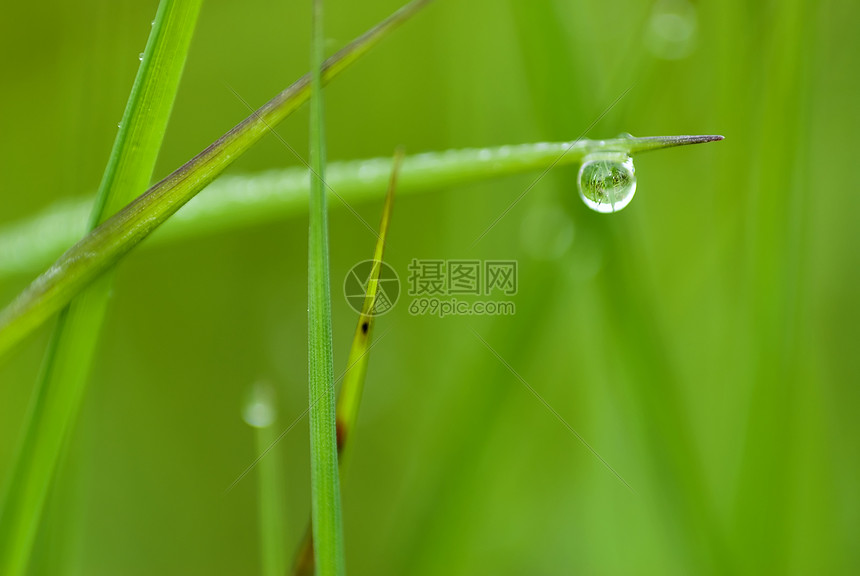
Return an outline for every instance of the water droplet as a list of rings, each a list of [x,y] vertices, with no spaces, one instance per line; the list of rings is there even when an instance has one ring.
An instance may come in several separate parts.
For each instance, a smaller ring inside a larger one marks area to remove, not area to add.
[[[144,57],[144,53],[142,51],[139,55],[139,60],[142,61]]]
[[[275,392],[272,386],[266,382],[258,382],[250,389],[245,403],[242,409],[242,416],[245,422],[250,426],[257,428],[265,428],[273,424],[277,417],[277,411],[275,403]]]
[[[578,179],[580,196],[589,208],[602,213],[610,213],[619,211],[628,205],[634,196],[636,188],[635,171],[632,158],[624,153],[612,152],[593,154],[585,158],[580,169]]]
[[[695,38],[697,30],[697,10],[688,0],[660,0],[654,4],[649,21],[646,42],[649,49],[656,57],[669,60],[675,60],[683,58],[689,55],[695,43]]]
[[[120,128],[122,127],[122,123],[121,121],[117,123],[117,127]]]
[[[154,26],[155,22],[155,20],[154,18],[151,22],[151,26]]]

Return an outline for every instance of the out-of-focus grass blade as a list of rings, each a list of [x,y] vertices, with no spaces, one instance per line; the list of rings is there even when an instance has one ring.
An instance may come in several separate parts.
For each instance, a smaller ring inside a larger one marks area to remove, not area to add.
[[[314,553],[316,560],[318,576],[341,576],[345,573],[342,516],[337,450],[329,260],[327,193],[325,179],[326,156],[324,107],[321,72],[324,58],[323,13],[323,0],[312,0],[310,125],[310,173],[308,263],[308,369],[311,483],[311,509]]]
[[[744,267],[748,285],[739,304],[751,312],[747,319],[751,346],[749,366],[750,388],[747,411],[740,423],[747,430],[737,477],[736,500],[730,530],[746,570],[752,574],[816,571],[834,573],[827,554],[806,539],[815,524],[806,525],[809,517],[798,511],[811,504],[798,495],[808,491],[798,483],[809,468],[819,468],[818,460],[797,446],[818,442],[808,426],[816,409],[802,404],[814,398],[816,386],[803,375],[811,357],[802,336],[810,326],[804,326],[809,255],[804,253],[805,239],[814,220],[810,215],[811,208],[820,201],[819,189],[808,180],[812,172],[810,138],[813,127],[811,97],[815,90],[817,69],[804,47],[817,45],[816,36],[821,33],[815,4],[794,0],[761,7],[768,26],[764,36],[762,62],[767,68],[770,81],[755,97],[755,102],[767,103],[748,128],[750,141],[748,163],[755,168],[748,175],[751,194],[744,202],[747,226],[753,231],[744,247],[747,252],[739,264]],[[802,540],[808,554],[822,554],[815,562],[815,568],[800,568],[794,548]],[[816,535],[823,541],[828,540],[829,521],[824,521]],[[785,136],[773,140],[776,132]]]
[[[285,487],[285,474],[282,461],[274,454],[270,454],[268,458],[262,459],[257,467],[258,485],[258,515],[260,531],[260,551],[263,576],[284,576],[287,565],[287,555],[285,546],[287,530]],[[274,426],[278,419],[277,396],[274,386],[267,382],[257,382],[251,389],[242,411],[244,421],[254,429],[255,443],[257,453],[265,453],[277,440],[277,431]]]
[[[113,281],[113,274],[106,274],[88,286],[62,311],[45,358],[28,417],[0,508],[0,574],[12,576],[25,572],[47,494],[62,451],[62,445],[79,412]],[[197,20],[202,0],[161,0],[150,35],[87,226],[92,229],[146,189],[150,181],[167,126]]]
[[[98,227],[60,257],[48,271],[38,278],[8,307],[0,315],[0,358],[18,342],[66,305],[82,289],[115,263],[212,181],[274,126],[299,107],[308,98],[310,78],[306,75],[271,100],[206,149]],[[414,0],[330,58],[322,68],[322,81],[330,80],[432,0]]]
[[[363,391],[375,318],[380,273],[383,260],[385,243],[392,211],[394,195],[403,158],[403,151],[399,149],[395,155],[373,260],[373,265],[367,283],[366,294],[348,357],[347,367],[337,404],[336,428],[340,475],[342,480],[345,464],[346,450],[354,428]],[[312,576],[314,572],[314,554],[311,527],[309,523],[295,560],[293,570],[293,576]]]

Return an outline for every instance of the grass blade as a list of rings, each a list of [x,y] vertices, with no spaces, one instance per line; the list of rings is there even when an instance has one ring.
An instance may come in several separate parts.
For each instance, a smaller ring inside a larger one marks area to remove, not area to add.
[[[142,247],[174,242],[183,239],[280,220],[307,211],[308,175],[305,168],[284,168],[251,175],[227,175],[210,184],[205,195],[192,200],[160,228]],[[422,193],[445,187],[545,169],[558,158],[569,144],[543,142],[478,150],[467,149],[425,153],[405,157],[398,186],[398,195]],[[37,270],[48,265],[67,247],[80,238],[90,201],[65,201],[29,219],[0,229],[0,279]],[[345,201],[351,204],[380,199],[392,168],[391,157],[327,164],[327,183]],[[558,166],[576,165],[588,154],[610,149],[617,145],[615,140],[599,141],[584,140],[580,142],[558,162]],[[639,152],[654,146],[654,139],[643,139]],[[659,137],[668,145],[679,137]]]
[[[62,445],[79,411],[112,284],[112,275],[106,275],[87,287],[61,314],[45,358],[24,432],[4,495],[0,512],[0,574],[17,575],[25,572],[47,494],[62,451]],[[149,184],[166,129],[196,23],[202,0],[161,0],[146,47],[90,218],[89,229],[93,228],[144,190]]]
[[[69,303],[72,298],[152,232],[213,180],[272,128],[308,99],[310,79],[306,75],[271,100],[206,149],[98,227],[60,257],[48,271],[38,278],[8,307],[0,315],[0,357],[7,353],[9,349]],[[431,0],[415,0],[357,39],[326,62],[322,69],[321,80],[328,81],[369,50]]]
[[[373,259],[376,264],[372,269],[368,280],[366,294],[350,350],[336,411],[337,448],[340,475],[342,480],[345,466],[346,451],[355,425],[364,385],[375,317],[374,309],[377,299],[381,266],[393,204],[394,194],[404,153],[399,149],[395,156]],[[314,555],[312,531],[309,523],[294,563],[293,576],[311,576],[314,572]]]
[[[399,150],[395,156],[373,259],[374,263],[367,285],[367,291],[351,347],[347,363],[349,368],[344,377],[337,406],[338,449],[343,461],[356,421],[364,386],[370,346],[376,314],[375,309],[379,288],[379,280],[384,251],[393,205],[394,195],[403,158],[403,152]]]
[[[258,467],[258,513],[260,533],[260,551],[263,576],[283,576],[287,566],[285,543],[287,539],[287,534],[285,490],[285,475],[282,461],[274,454],[269,457],[261,460]],[[254,429],[255,443],[257,453],[265,453],[271,445],[277,442],[277,431],[274,425],[278,419],[277,396],[274,386],[267,382],[258,382],[251,388],[248,400],[243,409],[243,420]]]
[[[327,196],[325,186],[325,172],[326,154],[324,108],[321,73],[324,49],[322,0],[313,0],[313,21],[311,47],[310,150],[310,168],[308,280],[308,314],[309,408],[311,463],[311,510],[314,550],[317,568],[316,573],[320,576],[342,576],[345,572],[341,502],[338,467],[334,386],[331,305],[329,266]]]

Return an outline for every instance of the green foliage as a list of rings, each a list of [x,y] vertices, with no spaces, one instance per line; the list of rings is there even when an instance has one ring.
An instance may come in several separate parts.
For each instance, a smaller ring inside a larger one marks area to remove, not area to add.
[[[71,294],[60,306],[70,305],[62,310],[46,355],[20,446],[0,506],[0,573],[12,576],[25,573],[45,502],[62,452],[63,444],[79,412],[89,375],[92,361],[113,283],[113,276],[109,274],[82,288],[81,294]],[[94,228],[148,187],[173,105],[202,0],[162,0],[152,25],[152,29],[90,218],[89,229]]]
[[[585,209],[577,193],[577,161],[560,160],[476,245],[473,241],[531,185],[560,149],[528,168],[482,165],[479,175],[432,170],[415,179],[421,156],[406,159],[385,257],[407,285],[411,258],[517,260],[520,280],[515,316],[430,318],[409,315],[409,297],[378,322],[343,498],[344,536],[350,573],[379,575],[556,574],[860,574],[859,460],[850,456],[860,441],[860,360],[855,349],[860,333],[858,226],[860,197],[844,179],[854,161],[860,91],[856,2],[529,1],[440,2],[326,91],[329,158],[376,158],[401,143],[413,151],[488,147],[499,162],[502,144],[633,134],[724,132],[725,143],[635,157],[638,188],[631,206],[610,217]],[[307,175],[273,138],[264,138],[226,174],[166,222],[117,269],[114,295],[82,410],[43,510],[29,574],[260,574],[260,548],[258,508],[274,492],[259,485],[264,467],[223,491],[260,453],[253,432],[236,416],[249,383],[268,379],[280,392],[277,443],[257,466],[282,464],[287,556],[294,550],[309,516],[309,432],[300,415],[306,409]],[[0,303],[5,304],[85,233],[90,201],[76,213],[71,235],[56,224],[26,232],[11,228],[48,206],[98,188],[156,2],[9,2],[0,24],[3,65],[0,224],[15,244],[0,243]],[[160,179],[247,114],[223,83],[256,105],[306,71],[310,2],[206,2],[155,175]],[[388,159],[328,165],[327,182],[351,207],[330,196],[334,374],[344,371],[357,316],[340,295],[340,283],[354,263],[368,258],[376,239],[357,217],[375,224],[392,161]],[[0,361],[0,482],[8,479],[51,324],[47,324]],[[333,46],[388,14],[393,0],[329,3],[325,28]],[[507,363],[636,491],[627,491],[519,382]],[[307,110],[300,110],[277,130],[297,151],[308,149]],[[50,241],[40,257],[33,251],[36,239]],[[504,361],[488,354],[473,329]],[[609,103],[633,87],[603,118]]]
[[[38,278],[10,305],[0,313],[0,357],[24,337],[61,309],[81,290],[114,264],[206,186],[264,135],[308,99],[310,79],[304,76],[247,118],[217,141],[96,228],[61,256],[48,271]],[[321,80],[329,80],[362,55],[421,7],[428,0],[415,0],[369,31],[326,62],[321,71]]]

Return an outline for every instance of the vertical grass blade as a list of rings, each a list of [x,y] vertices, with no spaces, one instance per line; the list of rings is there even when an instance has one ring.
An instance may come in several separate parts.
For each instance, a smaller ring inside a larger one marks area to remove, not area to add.
[[[804,278],[809,256],[802,248],[811,223],[810,210],[819,200],[818,190],[806,181],[810,174],[809,137],[812,124],[810,102],[816,72],[809,49],[820,32],[816,20],[819,13],[815,4],[794,0],[765,8],[761,16],[768,24],[762,59],[772,80],[757,98],[762,111],[750,131],[750,188],[756,191],[746,201],[747,225],[752,232],[748,238],[745,273],[747,285],[745,307],[752,346],[749,369],[751,379],[749,405],[745,419],[746,439],[739,471],[732,534],[745,563],[746,574],[803,572],[796,564],[795,543],[811,530],[795,513],[808,496],[801,497],[799,480],[809,463],[800,446],[814,441],[804,424],[811,417],[802,410],[816,387],[802,376],[810,354],[803,341],[806,282]],[[821,565],[812,571],[836,572]],[[774,133],[785,133],[785,137],[771,141]],[[772,170],[772,166],[785,166],[791,169]]]
[[[287,538],[285,480],[285,475],[282,462],[274,453],[260,461],[257,469],[258,483],[258,511],[262,576],[284,576],[287,566],[286,542]],[[278,418],[277,395],[273,386],[266,382],[258,382],[252,388],[247,402],[243,408],[243,420],[254,429],[255,443],[257,453],[264,453],[278,441],[278,434],[274,425]]]
[[[112,275],[105,275],[90,285],[62,311],[45,358],[24,432],[0,508],[0,574],[14,576],[25,572],[47,494],[62,453],[62,445],[79,411],[112,284]],[[147,188],[160,149],[182,73],[202,0],[161,0],[146,47],[90,218],[89,228],[93,229]]]
[[[336,416],[337,445],[340,476],[342,480],[345,467],[346,449],[357,419],[357,415],[363,390],[375,317],[374,309],[378,292],[380,272],[398,177],[403,158],[403,151],[398,149],[394,161],[373,260],[375,264],[368,279],[367,289],[362,309],[351,346],[340,394],[337,401]],[[312,532],[310,522],[295,559],[292,576],[311,576],[314,572],[314,556]]]
[[[308,341],[309,351],[309,408],[311,456],[311,505],[314,547],[318,576],[340,576],[345,573],[340,492],[337,451],[333,363],[327,209],[327,195],[325,187],[325,159],[326,152],[321,71],[324,59],[323,14],[323,0],[313,0],[313,19],[311,50],[310,134],[310,160],[311,180],[309,206]]]

